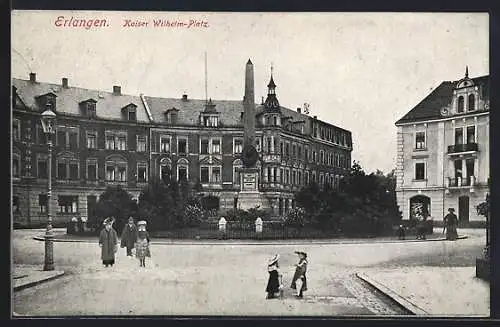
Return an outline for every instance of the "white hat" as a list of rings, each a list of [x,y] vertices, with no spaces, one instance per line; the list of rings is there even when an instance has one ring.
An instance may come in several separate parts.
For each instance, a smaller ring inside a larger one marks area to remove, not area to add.
[[[268,265],[271,265],[275,263],[279,260],[279,254],[276,254],[274,257],[269,260]]]
[[[137,224],[138,226],[142,225],[146,226],[147,224],[147,222],[143,220],[141,222],[140,220]]]

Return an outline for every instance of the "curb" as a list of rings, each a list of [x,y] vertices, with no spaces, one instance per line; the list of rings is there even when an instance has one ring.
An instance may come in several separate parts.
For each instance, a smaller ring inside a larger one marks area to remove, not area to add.
[[[170,245],[291,245],[298,244],[296,245],[309,244],[337,244],[341,245],[358,244],[372,244],[377,243],[381,244],[402,243],[430,242],[435,241],[446,241],[446,238],[437,238],[439,239],[415,240],[417,239],[405,240],[391,240],[368,242],[359,242],[327,241],[313,241],[305,239],[301,242],[260,242],[247,242],[243,241],[239,242],[236,240],[235,242],[202,240],[198,241],[151,241],[151,244]],[[89,243],[97,243],[97,240],[61,239],[54,238],[53,242]],[[45,241],[44,236],[37,236],[32,239],[39,241]],[[468,235],[461,235],[456,239],[467,239]]]
[[[370,285],[387,296],[387,297],[398,304],[410,313],[414,315],[429,315],[429,313],[424,310],[406,299],[384,285],[374,280],[364,273],[356,273],[356,277],[357,277]]]
[[[41,284],[45,282],[51,281],[58,278],[63,276],[66,273],[63,271],[57,271],[55,275],[44,278],[37,280],[25,284],[17,285],[19,286],[14,286],[13,289],[14,291],[18,291],[35,286]]]

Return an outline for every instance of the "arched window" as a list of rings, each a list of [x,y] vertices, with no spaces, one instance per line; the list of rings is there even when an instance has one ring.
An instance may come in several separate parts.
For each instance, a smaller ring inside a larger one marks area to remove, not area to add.
[[[127,182],[127,161],[123,156],[113,155],[106,158],[105,167],[105,173],[106,181],[110,181]]]
[[[177,179],[178,181],[185,180],[187,181],[189,177],[189,164],[187,160],[188,159],[182,158],[178,160],[177,165]]]
[[[171,163],[170,159],[166,158],[164,158],[160,160],[160,164],[159,177],[160,179],[164,179],[165,176],[168,179],[172,178],[171,177]]]
[[[468,97],[468,111],[472,111],[475,110],[475,96],[472,94],[471,93]]]
[[[460,113],[464,112],[464,98],[463,96],[459,96],[458,99],[457,112]]]

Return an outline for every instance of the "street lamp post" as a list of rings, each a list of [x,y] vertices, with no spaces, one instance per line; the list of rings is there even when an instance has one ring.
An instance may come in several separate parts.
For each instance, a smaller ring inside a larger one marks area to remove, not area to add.
[[[44,237],[45,241],[45,248],[44,271],[49,271],[54,270],[53,243],[52,220],[51,212],[50,208],[52,192],[52,136],[55,131],[54,125],[55,123],[56,115],[50,108],[50,104],[47,104],[47,110],[42,113],[41,119],[43,130],[47,138],[48,152],[48,179],[47,202],[47,223],[46,232]]]

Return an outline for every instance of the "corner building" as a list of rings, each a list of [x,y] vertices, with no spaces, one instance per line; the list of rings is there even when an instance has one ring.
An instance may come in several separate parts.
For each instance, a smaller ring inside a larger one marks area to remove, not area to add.
[[[73,216],[90,216],[99,196],[108,185],[120,184],[136,198],[151,178],[158,179],[168,172],[176,180],[185,179],[192,185],[201,184],[203,194],[219,197],[219,213],[239,206],[240,177],[237,168],[242,167],[241,154],[243,147],[243,100],[203,100],[189,99],[187,93],[178,98],[163,98],[140,95],[136,96],[122,94],[120,86],[113,86],[113,92],[83,89],[69,86],[65,77],[60,84],[43,83],[36,81],[36,75],[32,73],[29,80],[13,79],[12,94],[13,119],[12,126],[12,147],[13,217],[15,222],[22,225],[42,224],[46,222],[47,190],[47,146],[39,119],[48,102],[57,115],[57,130],[54,139],[52,174],[53,180],[51,209],[55,223],[68,222]],[[352,137],[350,132],[303,113],[300,108],[293,110],[281,106],[276,95],[276,85],[271,75],[266,99],[256,106],[255,119],[255,143],[260,156],[257,165],[260,169],[259,186],[265,209],[271,209],[274,215],[283,214],[295,206],[294,193],[313,180],[323,186],[326,182],[335,188],[351,166]]]
[[[397,180],[396,191],[398,204],[405,220],[413,220],[415,208],[420,207],[437,221],[441,221],[449,208],[454,208],[462,227],[468,226],[476,222],[486,221],[484,217],[477,214],[476,206],[485,200],[486,195],[489,191],[489,176],[490,172],[489,161],[489,76],[469,78],[467,68],[464,78],[457,81],[444,81],[401,119],[396,122],[397,130],[397,163],[396,172]]]

